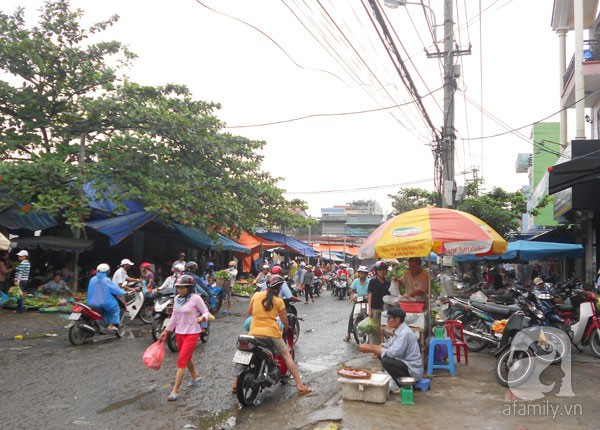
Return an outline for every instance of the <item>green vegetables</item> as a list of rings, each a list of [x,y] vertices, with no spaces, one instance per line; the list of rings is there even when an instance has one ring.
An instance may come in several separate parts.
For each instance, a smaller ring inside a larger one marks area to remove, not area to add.
[[[235,284],[233,288],[233,293],[239,296],[249,297],[253,294],[255,290],[255,286],[252,284],[245,285],[239,284]]]

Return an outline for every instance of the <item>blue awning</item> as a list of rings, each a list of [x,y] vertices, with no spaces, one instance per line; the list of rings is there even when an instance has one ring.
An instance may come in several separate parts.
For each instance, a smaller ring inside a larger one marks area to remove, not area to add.
[[[108,214],[112,214],[117,206],[109,199],[96,199],[96,190],[94,182],[89,182],[83,185],[83,190],[90,206],[94,210]],[[132,200],[125,200],[124,205],[126,209],[125,213],[119,213],[116,215],[121,215],[144,211],[145,210],[142,204]]]
[[[33,211],[25,212],[15,207],[11,207],[11,208],[0,213],[0,224],[12,232],[24,229],[32,231],[43,230],[59,225],[53,217],[43,212]]]
[[[268,232],[266,233],[256,233],[256,235],[270,241],[279,243],[283,244],[289,248],[300,254],[304,255],[308,257],[317,257],[318,255],[311,246],[303,242],[293,238],[280,233],[272,232]]]
[[[584,250],[581,244],[570,244],[550,242],[538,242],[519,240],[520,241],[509,242],[506,253],[498,255],[491,255],[479,258],[471,255],[459,256],[454,257],[456,261],[498,260],[540,260],[554,258],[582,258],[584,255]]]
[[[203,249],[215,250],[220,248],[226,250],[244,253],[250,253],[251,250],[220,234],[218,234],[218,238],[216,242],[211,239],[207,234],[197,229],[188,227],[178,224],[174,224],[175,229],[184,236],[184,238],[197,247]]]
[[[157,214],[151,214],[145,211],[121,216],[97,221],[91,221],[86,223],[86,226],[110,237],[110,246],[114,246],[138,229],[149,222],[156,218]]]

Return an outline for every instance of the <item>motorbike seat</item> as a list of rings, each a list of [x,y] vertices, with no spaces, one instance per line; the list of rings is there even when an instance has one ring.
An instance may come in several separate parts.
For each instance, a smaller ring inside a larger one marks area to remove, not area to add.
[[[518,305],[507,305],[507,306],[496,304],[492,305],[490,304],[486,304],[478,302],[471,302],[472,306],[483,311],[503,316],[507,316],[521,309]]]
[[[257,343],[264,347],[271,349],[274,349],[274,345],[272,339],[267,337],[255,337]]]
[[[102,307],[94,306],[89,306],[90,308],[101,315],[104,315],[104,309]]]

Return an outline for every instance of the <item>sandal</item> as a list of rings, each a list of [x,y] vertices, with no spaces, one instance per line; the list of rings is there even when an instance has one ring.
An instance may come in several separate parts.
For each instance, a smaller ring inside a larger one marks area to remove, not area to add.
[[[170,401],[176,401],[178,397],[177,394],[173,393],[170,393],[168,396],[167,400]]]
[[[189,387],[196,387],[201,380],[202,379],[200,375],[197,376],[197,377],[191,380],[188,384]]]
[[[347,336],[343,338],[344,343],[345,342],[349,342],[350,340],[350,335],[347,335]]]
[[[297,390],[297,394],[300,395],[304,395],[312,392],[312,391],[311,387],[307,386],[305,386],[302,388]]]

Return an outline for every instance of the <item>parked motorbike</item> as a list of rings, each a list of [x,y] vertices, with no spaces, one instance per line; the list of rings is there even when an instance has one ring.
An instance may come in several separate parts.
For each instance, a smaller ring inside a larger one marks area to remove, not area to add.
[[[600,327],[594,294],[578,288],[574,289],[569,299],[570,304],[560,304],[556,305],[556,312],[563,321],[572,344],[580,351],[582,346],[589,345],[591,351],[596,358],[600,358]]]
[[[285,362],[281,356],[274,348],[272,342],[269,338],[258,337],[242,334],[237,339],[237,350],[233,358],[234,366],[234,374],[238,379],[236,394],[241,406],[251,406],[260,392],[266,388],[286,381],[290,373]],[[289,329],[283,337],[293,358],[294,356],[293,331]]]
[[[362,331],[358,330],[357,326],[361,322],[368,317],[368,296],[355,296],[355,304],[353,308],[353,313],[354,313],[352,333],[355,340],[357,344],[364,344],[368,342],[368,334]],[[358,308],[358,314],[357,311],[357,306]]]
[[[129,282],[125,284],[128,288],[132,288],[136,291],[126,290],[124,298],[127,311],[127,315],[130,320],[132,320],[137,317],[143,322],[147,324],[153,324],[153,316],[154,298],[150,295],[145,294],[141,285],[136,282]]]
[[[213,315],[217,313],[221,308],[225,297],[225,293],[224,289],[213,284],[208,287],[211,294],[210,298],[209,298],[207,303],[210,311]]]
[[[125,320],[126,310],[123,304],[119,301],[120,313],[120,318],[117,330],[108,330],[104,324],[103,313],[103,309],[96,307],[92,307],[79,302],[75,302],[72,313],[69,318],[70,322],[68,326],[69,329],[68,334],[69,340],[73,346],[79,346],[84,344],[95,336],[115,336],[120,339],[125,333]]]

